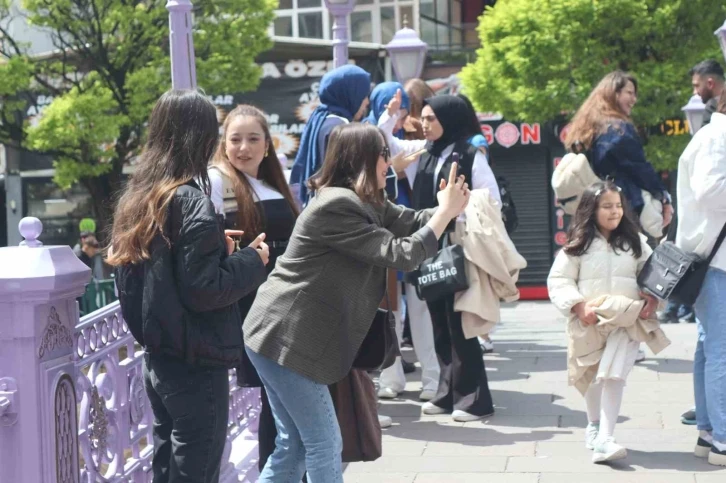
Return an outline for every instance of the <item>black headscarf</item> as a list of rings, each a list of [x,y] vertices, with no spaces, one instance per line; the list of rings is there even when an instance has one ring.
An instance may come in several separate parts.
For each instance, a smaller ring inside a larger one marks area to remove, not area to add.
[[[469,105],[460,97],[451,95],[443,95],[425,99],[423,105],[430,105],[443,129],[443,133],[441,137],[435,141],[427,143],[426,148],[431,155],[438,158],[446,147],[460,140],[466,140],[478,133],[472,131]]]

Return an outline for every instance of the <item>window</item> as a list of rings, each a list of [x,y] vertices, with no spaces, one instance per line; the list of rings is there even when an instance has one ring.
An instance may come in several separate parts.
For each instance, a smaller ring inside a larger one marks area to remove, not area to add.
[[[293,26],[292,17],[288,16],[278,16],[274,21],[274,35],[276,36],[293,37]]]
[[[449,23],[450,19],[449,7],[452,2],[448,0],[436,0],[436,20],[442,23],[447,24]]]
[[[419,24],[417,0],[357,0],[354,10],[349,17],[349,33],[352,41],[383,44],[388,43],[393,37],[396,31],[403,28],[403,20],[407,19],[409,27],[418,30]],[[322,0],[279,0],[279,6],[276,11],[277,15],[269,30],[272,35],[302,38],[332,39],[333,18],[329,14]],[[434,3],[442,0],[422,0],[422,10],[425,4],[431,6],[431,14],[435,14]]]
[[[408,27],[411,28],[414,26],[415,22],[414,11],[413,6],[399,6],[399,17],[400,21],[399,22],[401,29],[404,25],[404,23],[407,23]]]
[[[436,23],[428,18],[422,17],[420,20],[421,30],[420,35],[422,40],[427,43],[431,47],[437,45],[436,27]]]
[[[368,42],[373,42],[373,30],[372,13],[369,11],[353,11],[350,16],[351,30],[351,38],[353,41]]]
[[[396,31],[396,26],[395,11],[394,7],[381,7],[380,11],[381,21],[381,31],[382,43],[387,43],[391,41]]]
[[[420,11],[421,15],[426,17],[435,18],[434,0],[421,0],[420,7]]]
[[[416,0],[358,0],[351,16],[351,22],[352,40],[357,40],[385,44],[391,41],[397,30],[403,28],[403,21],[405,15],[410,28],[418,29],[418,20],[415,12]],[[370,22],[370,28],[363,31],[360,25],[356,25],[364,18]]]
[[[323,39],[323,19],[322,12],[310,12],[308,13],[302,13],[298,14],[299,30],[299,37],[306,38],[310,38]]]
[[[462,4],[461,0],[421,0],[420,12],[421,16],[421,37],[433,49],[441,48],[446,49],[463,47],[462,22]]]

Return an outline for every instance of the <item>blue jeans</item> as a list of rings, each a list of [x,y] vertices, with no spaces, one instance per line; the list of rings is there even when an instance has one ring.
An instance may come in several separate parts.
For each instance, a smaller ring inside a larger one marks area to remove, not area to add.
[[[275,443],[275,450],[268,460],[258,480],[259,483],[299,483],[307,469],[307,479],[309,483],[343,483],[341,454],[343,445],[336,414],[328,387],[317,383],[272,361],[246,348],[247,354],[258,372],[267,392],[278,433]]]
[[[713,438],[717,441],[726,443],[726,297],[726,272],[711,267],[707,273],[699,296],[695,306],[698,322],[698,341],[694,361],[694,387],[696,406],[697,426],[699,430],[713,431]]]

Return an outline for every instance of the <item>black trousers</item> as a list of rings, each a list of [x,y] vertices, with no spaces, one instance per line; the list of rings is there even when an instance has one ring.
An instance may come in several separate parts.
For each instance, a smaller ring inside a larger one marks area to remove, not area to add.
[[[440,379],[436,397],[430,402],[449,411],[458,410],[481,416],[492,414],[494,409],[484,364],[483,355],[478,339],[465,339],[463,332],[460,313],[454,311],[454,295],[427,303],[433,323],[435,349],[440,367]]]
[[[146,354],[144,358],[143,371],[146,391],[154,414],[153,436],[154,442],[154,453],[152,462],[153,478],[154,483],[218,483],[220,474],[220,466],[227,435],[229,389],[227,369],[222,367],[200,367],[190,366],[181,360],[167,356]]]

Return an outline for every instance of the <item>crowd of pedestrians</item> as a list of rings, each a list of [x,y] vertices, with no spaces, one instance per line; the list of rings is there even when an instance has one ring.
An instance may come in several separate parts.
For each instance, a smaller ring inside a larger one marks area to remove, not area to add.
[[[498,317],[499,301],[517,299],[517,273],[527,265],[510,240],[500,183],[490,165],[489,150],[470,100],[462,95],[434,95],[424,81],[386,82],[371,88],[369,73],[351,64],[328,72],[320,82],[319,103],[306,125],[288,183],[263,112],[251,105],[239,105],[226,116],[220,138],[215,106],[200,92],[171,90],[160,97],[149,119],[149,136],[136,170],[117,203],[107,262],[114,267],[122,311],[134,337],[144,348],[144,379],[155,418],[153,472],[155,482],[217,482],[227,428],[228,370],[235,368],[240,386],[262,388],[259,438],[261,482],[341,483],[343,461],[365,461],[380,456],[380,429],[391,424],[390,418],[377,415],[377,398],[398,398],[406,383],[400,348],[406,320],[421,371],[422,414],[450,416],[455,422],[477,421],[496,412],[483,357]],[[689,213],[675,229],[675,244],[704,258],[713,248],[726,220],[726,99],[713,103],[723,86],[723,72],[704,62],[692,70],[694,88],[716,107],[709,124],[696,134],[680,161],[676,209],[660,177],[647,160],[631,114],[637,100],[638,84],[635,76],[619,71],[606,75],[575,114],[565,144],[570,151],[585,155],[599,181],[583,189],[570,224],[567,242],[555,259],[547,284],[553,304],[567,317],[569,383],[582,393],[587,414],[586,446],[593,450],[593,462],[602,463],[626,457],[627,450],[616,442],[615,431],[626,380],[646,344],[656,354],[670,343],[658,324],[672,317],[672,306],[657,314],[658,300],[639,285],[638,278],[660,237],[650,231],[654,215],[663,236],[676,211]],[[726,308],[720,295],[726,291],[726,247],[714,256],[694,310],[699,325],[694,380],[698,431],[696,455],[726,466]],[[361,396],[346,398],[341,386]],[[372,420],[359,416],[361,404]]]

